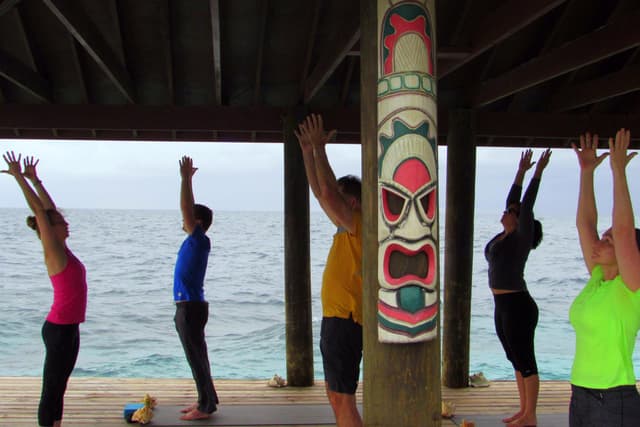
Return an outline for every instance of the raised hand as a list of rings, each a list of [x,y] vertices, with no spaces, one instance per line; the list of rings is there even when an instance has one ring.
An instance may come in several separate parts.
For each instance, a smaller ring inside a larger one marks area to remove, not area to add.
[[[334,129],[327,133],[324,129],[322,116],[315,114],[309,114],[299,126],[299,132],[295,132],[298,139],[303,150],[325,145],[335,136],[337,131]]]
[[[9,169],[0,171],[0,172],[9,174],[15,177],[19,177],[22,173],[20,161],[21,159],[21,154],[18,154],[17,158],[13,151],[7,151],[3,156],[3,158],[7,164],[8,168]]]
[[[194,175],[198,168],[193,167],[193,162],[191,158],[187,156],[183,156],[181,160],[179,160],[180,172],[182,177],[185,178],[190,178]]]
[[[541,173],[547,166],[549,162],[552,153],[550,149],[549,148],[544,151],[541,154],[536,166],[536,172]]]
[[[29,179],[33,182],[39,181],[37,174],[36,167],[40,160],[33,157],[26,156],[23,161],[24,169],[23,176]]]
[[[572,143],[572,147],[577,156],[581,170],[586,171],[593,171],[610,153],[604,153],[597,157],[596,151],[598,146],[598,134],[591,135],[588,131],[586,134],[580,135],[580,148],[577,147],[575,143]]]
[[[526,149],[528,150],[524,150],[521,154],[521,157],[519,163],[519,170],[523,172],[525,172],[531,168],[535,163],[536,162],[532,162],[533,151],[530,149]]]
[[[617,131],[615,139],[611,138],[609,139],[610,157],[610,165],[613,170],[624,170],[626,166],[632,158],[636,156],[638,152],[626,153],[630,143],[630,131],[624,128]]]

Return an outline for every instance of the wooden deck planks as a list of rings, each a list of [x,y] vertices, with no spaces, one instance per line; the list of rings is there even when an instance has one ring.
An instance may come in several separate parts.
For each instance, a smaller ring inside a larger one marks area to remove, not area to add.
[[[158,399],[159,405],[186,405],[195,401],[195,388],[191,379],[98,378],[72,377],[66,392],[64,426],[120,426],[125,425],[122,419],[122,410],[125,403],[139,401],[147,392]],[[277,389],[266,387],[266,380],[216,380],[216,386],[222,405],[279,404],[327,404],[323,382],[319,381],[313,387],[303,388],[288,387]],[[515,383],[511,381],[495,381],[487,388],[442,389],[443,400],[455,402],[457,414],[504,414],[515,412],[518,407],[518,397]],[[41,379],[34,377],[0,377],[0,426],[36,426],[36,413],[40,393]],[[542,381],[537,409],[540,414],[567,413],[570,395],[570,384],[565,381]],[[362,387],[358,388],[357,401],[362,403]],[[455,425],[447,420],[442,426]]]

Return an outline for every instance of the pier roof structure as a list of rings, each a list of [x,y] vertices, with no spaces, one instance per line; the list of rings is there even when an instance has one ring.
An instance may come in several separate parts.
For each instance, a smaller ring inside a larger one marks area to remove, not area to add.
[[[324,114],[328,125],[340,130],[337,142],[360,143],[360,24],[360,0],[0,0],[0,138],[282,142],[282,115],[291,107],[301,105]],[[588,129],[610,136],[618,126],[632,127],[632,135],[640,135],[640,5],[636,0],[436,0],[439,143],[446,144],[448,110],[472,109],[476,116],[476,142],[478,146],[567,147],[569,139]]]

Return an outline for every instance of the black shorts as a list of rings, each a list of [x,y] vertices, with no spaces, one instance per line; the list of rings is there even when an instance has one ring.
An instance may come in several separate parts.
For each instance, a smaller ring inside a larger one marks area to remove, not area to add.
[[[321,327],[320,349],[322,354],[325,380],[330,391],[346,394],[355,394],[358,384],[363,345],[362,326],[352,320],[334,317],[323,317]]]

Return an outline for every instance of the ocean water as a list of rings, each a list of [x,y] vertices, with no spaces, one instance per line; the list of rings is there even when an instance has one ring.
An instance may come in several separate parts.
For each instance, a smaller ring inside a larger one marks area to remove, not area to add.
[[[81,327],[81,348],[74,375],[81,376],[139,377],[191,377],[190,371],[173,325],[172,279],[176,253],[184,237],[179,211],[83,210],[65,210],[70,229],[69,246],[86,265],[89,289],[87,320]],[[257,379],[286,374],[285,350],[283,213],[278,212],[217,212],[211,231],[212,248],[206,282],[211,314],[206,332],[214,378]],[[24,223],[27,210],[0,208],[0,376],[41,376],[44,349],[40,334],[41,326],[51,304],[52,292],[42,258],[41,246],[36,236]],[[527,284],[541,311],[536,336],[536,352],[541,379],[568,379],[574,350],[574,333],[568,321],[568,306],[587,280],[572,217],[543,219],[546,237],[539,249],[531,253],[526,272]],[[483,254],[484,244],[500,229],[496,215],[478,215],[475,223],[470,370],[484,372],[489,379],[511,379],[513,374],[494,331],[493,322],[493,300],[487,286],[487,266]],[[311,262],[315,377],[322,378],[322,365],[318,345],[321,311],[320,296],[321,276],[334,228],[321,212],[311,212]],[[640,377],[640,351],[636,345],[635,359],[636,376]],[[441,218],[441,246],[445,242]]]

